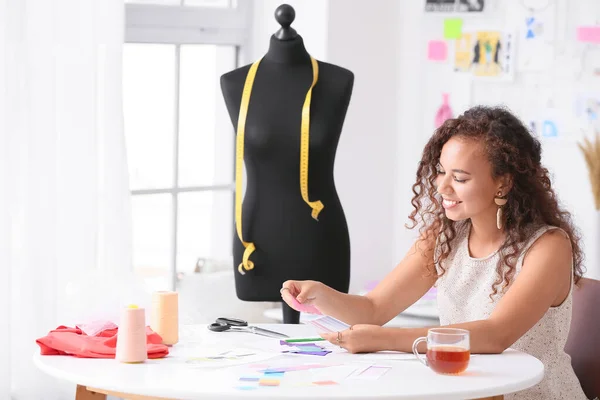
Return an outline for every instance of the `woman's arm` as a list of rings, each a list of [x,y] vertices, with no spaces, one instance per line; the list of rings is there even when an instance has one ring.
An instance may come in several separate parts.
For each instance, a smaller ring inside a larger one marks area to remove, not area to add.
[[[433,252],[436,238],[431,236],[427,238],[417,240],[409,250],[402,261],[370,292],[366,296],[374,306],[371,316],[372,324],[382,325],[388,322],[422,297],[435,283],[438,275],[432,270],[428,272],[427,267],[433,264]]]
[[[335,290],[318,282],[306,281],[286,281],[282,287],[289,289],[282,291],[282,297],[288,304],[292,305],[291,296],[295,296],[300,303],[316,306],[322,313],[333,317],[352,325],[359,324],[366,324],[383,325],[420,298],[435,284],[436,274],[427,274],[426,266],[433,260],[433,246],[436,240],[432,235],[430,240],[417,240],[400,263],[380,282],[374,290],[364,296],[346,294]]]
[[[537,323],[551,306],[561,304],[569,293],[572,276],[572,253],[569,240],[559,231],[550,231],[540,237],[526,255],[522,269],[511,287],[499,302],[488,319],[450,325],[446,326],[470,330],[471,353],[500,353],[509,347]],[[427,335],[427,328],[386,328],[358,326],[342,333],[342,346],[353,352],[366,352],[384,350],[411,351],[413,342],[416,338]],[[323,335],[337,345],[337,333]],[[423,342],[418,350],[425,352],[425,346]]]

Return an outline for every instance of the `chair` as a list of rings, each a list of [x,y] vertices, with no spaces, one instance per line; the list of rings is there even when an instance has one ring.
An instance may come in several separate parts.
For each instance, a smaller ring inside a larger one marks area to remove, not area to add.
[[[600,281],[588,278],[582,278],[574,290],[573,297],[573,310],[570,331],[564,350],[570,355],[573,368],[587,397],[593,399],[600,396]]]

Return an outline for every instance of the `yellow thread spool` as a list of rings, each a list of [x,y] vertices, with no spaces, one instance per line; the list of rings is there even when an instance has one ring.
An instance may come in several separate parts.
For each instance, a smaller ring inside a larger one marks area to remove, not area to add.
[[[170,345],[176,344],[179,338],[178,331],[178,327],[179,323],[178,318],[178,293],[169,291],[158,291],[153,293],[152,298],[151,329],[160,335],[163,341],[163,344]]]

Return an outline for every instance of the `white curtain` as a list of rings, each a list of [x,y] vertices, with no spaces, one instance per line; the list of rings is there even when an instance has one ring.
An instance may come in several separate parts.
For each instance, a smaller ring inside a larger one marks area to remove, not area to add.
[[[0,399],[74,399],[74,386],[62,384],[38,371],[33,365],[32,356],[38,349],[34,340],[60,324],[68,323],[76,303],[102,303],[103,297],[77,299],[77,290],[69,292],[66,285],[77,277],[104,271],[118,274],[131,269],[130,210],[125,145],[123,134],[121,87],[121,55],[124,30],[124,8],[122,0],[0,0],[0,345]]]

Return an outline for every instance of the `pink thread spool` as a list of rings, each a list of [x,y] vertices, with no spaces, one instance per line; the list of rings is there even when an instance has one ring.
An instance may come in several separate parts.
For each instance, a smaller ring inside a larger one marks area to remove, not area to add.
[[[121,319],[117,335],[116,356],[116,360],[125,363],[139,363],[144,362],[147,358],[146,335],[145,310],[136,306],[130,306],[123,310],[121,315]]]

